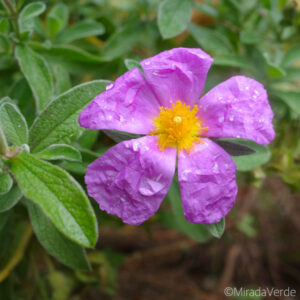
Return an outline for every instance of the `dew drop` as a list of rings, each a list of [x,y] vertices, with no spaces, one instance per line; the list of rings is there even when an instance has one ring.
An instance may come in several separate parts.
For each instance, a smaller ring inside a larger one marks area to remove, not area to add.
[[[114,87],[114,83],[110,83],[106,86],[106,90],[109,90],[113,88]]]
[[[107,118],[107,120],[112,120],[113,116],[112,118],[112,115],[108,115]]]
[[[143,195],[146,196],[152,196],[156,194],[162,190],[165,186],[164,184],[155,180],[145,177],[141,179],[141,180],[138,191]]]
[[[133,102],[133,99],[132,98],[127,98],[129,99],[126,99],[125,104],[126,106],[130,106]]]
[[[219,117],[218,120],[221,124],[224,120],[224,115],[223,115]]]
[[[217,162],[215,162],[213,166],[213,170],[212,168],[213,172],[218,172],[219,171],[219,167]]]
[[[139,147],[139,142],[135,141],[133,143],[133,149],[135,152],[138,151]]]
[[[187,169],[188,170],[184,170],[181,174],[180,179],[183,181],[187,181],[188,174],[191,173],[191,170]]]
[[[153,71],[152,75],[153,74],[155,76],[159,75],[158,74],[158,71]]]
[[[152,63],[150,61],[146,61],[144,64],[148,66],[149,65]]]
[[[247,86],[246,85],[245,90],[249,90],[249,86]]]
[[[120,198],[121,202],[125,202],[127,200],[125,198],[121,197]]]
[[[230,115],[229,119],[230,121],[234,121],[235,117],[234,115]]]
[[[236,135],[236,138],[240,138],[240,135]]]
[[[259,95],[259,92],[256,90],[254,90],[254,93],[257,95]]]
[[[125,120],[123,116],[124,115],[120,115],[120,122],[124,122]]]

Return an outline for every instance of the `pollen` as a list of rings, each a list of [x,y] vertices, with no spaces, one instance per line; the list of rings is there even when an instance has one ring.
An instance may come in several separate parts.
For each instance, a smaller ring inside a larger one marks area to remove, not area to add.
[[[151,135],[158,135],[158,143],[159,149],[163,151],[167,147],[177,147],[178,150],[185,150],[188,152],[193,148],[195,144],[201,142],[201,134],[206,131],[207,131],[207,127],[203,127],[201,122],[196,115],[198,111],[198,107],[195,105],[192,109],[187,105],[178,100],[176,104],[172,103],[172,108],[161,107],[159,116],[154,118],[154,122],[156,129],[151,132]]]

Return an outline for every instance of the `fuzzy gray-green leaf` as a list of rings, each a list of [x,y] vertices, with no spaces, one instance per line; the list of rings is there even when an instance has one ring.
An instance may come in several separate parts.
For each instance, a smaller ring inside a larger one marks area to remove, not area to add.
[[[24,195],[40,206],[43,211],[53,223],[59,231],[70,239],[79,244],[86,247],[93,247],[97,239],[97,224],[95,215],[87,197],[82,188],[67,172],[62,169],[47,162],[39,160],[27,152],[23,152],[16,157],[10,160],[8,163],[15,178]]]

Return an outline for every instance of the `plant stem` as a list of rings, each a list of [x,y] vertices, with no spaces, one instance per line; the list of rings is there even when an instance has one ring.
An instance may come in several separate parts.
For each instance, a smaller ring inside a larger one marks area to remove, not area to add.
[[[14,29],[15,32],[18,37],[20,33],[20,32],[18,20],[18,12],[15,10],[13,5],[10,0],[4,0],[5,3],[12,17],[12,22]]]
[[[6,139],[4,134],[1,128],[1,125],[0,128],[0,155],[6,155],[8,151],[8,147]]]

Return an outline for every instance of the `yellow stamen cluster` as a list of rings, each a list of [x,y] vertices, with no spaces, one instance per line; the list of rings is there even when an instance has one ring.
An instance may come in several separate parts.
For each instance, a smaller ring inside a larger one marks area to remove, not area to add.
[[[177,147],[179,151],[185,149],[188,153],[192,149],[195,143],[201,142],[200,138],[201,132],[202,132],[208,129],[202,126],[202,124],[196,115],[198,111],[196,104],[192,109],[178,100],[175,105],[173,103],[171,108],[161,107],[159,116],[154,119],[154,123],[157,128],[150,133],[153,135],[158,135],[159,139],[158,143],[159,149],[163,151],[167,147]]]

